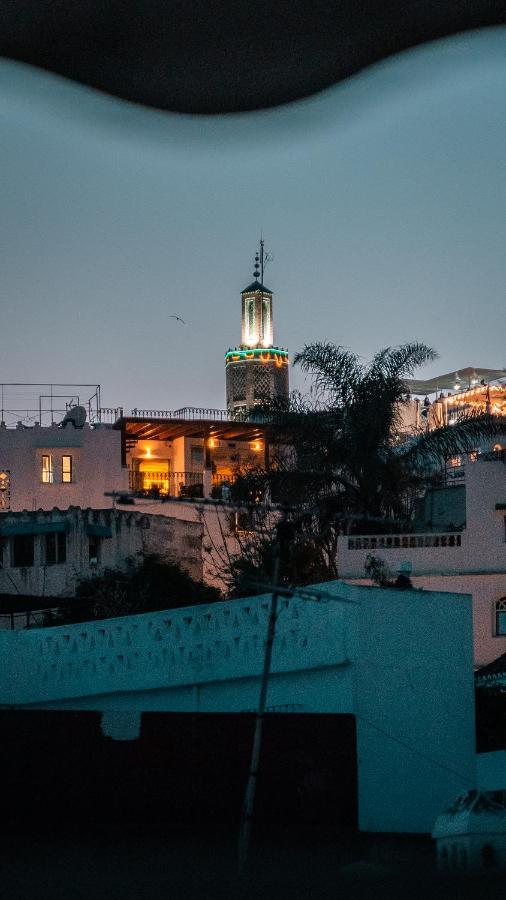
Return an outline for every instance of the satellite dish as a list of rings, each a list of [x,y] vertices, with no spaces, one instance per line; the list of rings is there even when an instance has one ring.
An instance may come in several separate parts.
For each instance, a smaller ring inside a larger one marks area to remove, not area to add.
[[[65,415],[59,427],[66,427],[67,424],[71,423],[76,428],[82,428],[86,421],[86,410],[83,406],[77,405],[70,408]]]

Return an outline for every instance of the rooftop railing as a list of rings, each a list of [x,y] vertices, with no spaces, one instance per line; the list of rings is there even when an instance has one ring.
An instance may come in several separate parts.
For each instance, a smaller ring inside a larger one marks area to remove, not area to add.
[[[101,407],[99,411],[99,422],[102,424],[114,424],[118,419],[123,417],[123,407]]]
[[[435,533],[413,534],[354,536],[348,538],[348,550],[374,550],[436,548],[454,548],[461,547],[462,532],[452,532],[450,533]]]
[[[72,408],[80,406],[86,410],[86,420],[91,424],[100,423],[100,384],[50,383],[0,383],[0,420],[3,426],[8,428],[59,425]]]
[[[186,421],[200,421],[204,420],[215,421],[228,421],[229,415],[226,410],[209,408],[186,407],[174,410],[141,409],[135,408],[131,410],[131,416],[141,418],[170,419],[178,419]]]

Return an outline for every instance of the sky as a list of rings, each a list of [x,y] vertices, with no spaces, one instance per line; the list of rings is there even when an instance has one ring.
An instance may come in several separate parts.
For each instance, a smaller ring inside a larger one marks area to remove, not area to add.
[[[240,341],[240,291],[252,281],[253,259],[261,232],[273,257],[264,278],[274,295],[274,341],[294,353],[308,342],[327,340],[349,347],[367,361],[378,349],[416,339],[437,348],[441,358],[418,373],[421,378],[469,366],[506,367],[506,252],[506,28],[462,34],[401,54],[309,99],[273,109],[239,115],[194,117],[143,109],[17,62],[0,61],[0,224],[2,336],[1,381],[101,383],[103,405],[160,409],[225,406],[224,352]],[[292,369],[292,386],[306,390],[300,371]]]

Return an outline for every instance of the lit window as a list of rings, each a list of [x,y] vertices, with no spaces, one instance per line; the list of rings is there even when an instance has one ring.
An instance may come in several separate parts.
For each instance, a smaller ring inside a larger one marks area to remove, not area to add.
[[[72,455],[62,455],[62,483],[71,483],[73,479],[72,466]]]
[[[50,455],[42,455],[41,481],[44,483],[53,483],[54,478],[53,475],[53,457]]]
[[[495,602],[495,636],[506,636],[506,596]]]

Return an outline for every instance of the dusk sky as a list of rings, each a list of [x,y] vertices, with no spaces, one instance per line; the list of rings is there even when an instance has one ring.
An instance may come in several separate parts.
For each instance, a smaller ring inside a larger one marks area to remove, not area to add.
[[[295,353],[306,341],[327,340],[346,345],[367,359],[379,348],[418,338],[437,348],[441,360],[420,372],[420,377],[472,366],[505,367],[506,203],[506,28],[461,35],[393,58],[311,99],[267,111],[220,117],[190,117],[147,110],[100,94],[50,74],[7,61],[0,62],[2,381],[101,382],[103,405],[171,409],[187,405],[225,408],[224,352],[240,340],[240,292],[252,279],[254,255],[261,230],[273,258],[264,280],[274,292],[275,342]],[[300,374],[294,371],[291,386],[304,386]],[[185,319],[186,326],[169,317],[173,313]]]

